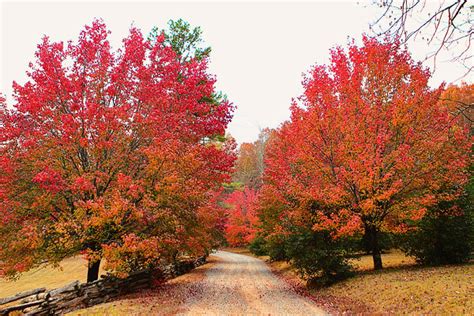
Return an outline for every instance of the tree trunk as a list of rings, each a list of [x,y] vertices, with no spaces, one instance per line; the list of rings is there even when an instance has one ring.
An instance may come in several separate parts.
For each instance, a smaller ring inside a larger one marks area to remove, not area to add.
[[[366,225],[366,232],[369,238],[370,245],[373,258],[374,268],[374,270],[379,270],[383,268],[382,264],[381,251],[379,245],[378,235],[379,231],[377,227],[373,225]]]
[[[89,261],[88,265],[87,278],[87,282],[91,282],[97,280],[99,276],[99,269],[101,260],[99,259],[98,261],[92,262]]]

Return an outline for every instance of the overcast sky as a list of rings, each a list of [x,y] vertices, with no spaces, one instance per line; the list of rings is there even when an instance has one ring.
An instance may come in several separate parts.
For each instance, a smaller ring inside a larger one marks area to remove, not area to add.
[[[0,92],[5,93],[11,105],[11,85],[13,80],[23,84],[27,78],[25,74],[29,62],[33,60],[35,49],[44,33],[55,41],[75,40],[85,24],[89,24],[95,16],[103,18],[112,33],[110,39],[113,47],[117,48],[133,23],[146,34],[154,26],[165,27],[168,20],[182,18],[194,25],[202,28],[206,44],[212,47],[210,71],[217,76],[217,85],[237,107],[234,118],[228,129],[239,143],[255,140],[260,128],[277,126],[289,117],[289,106],[292,98],[301,94],[302,73],[307,71],[312,64],[328,62],[328,50],[336,44],[345,44],[349,38],[360,39],[362,32],[368,32],[368,25],[378,17],[379,11],[374,6],[354,1],[327,1],[294,3],[290,2],[206,2],[105,2],[99,3],[83,2],[1,2],[0,75]],[[431,83],[437,85],[443,81],[451,82],[463,75],[463,68],[448,62],[439,62]],[[413,45],[413,54],[416,59],[421,59],[429,52],[426,47]],[[463,78],[469,82],[473,78]]]

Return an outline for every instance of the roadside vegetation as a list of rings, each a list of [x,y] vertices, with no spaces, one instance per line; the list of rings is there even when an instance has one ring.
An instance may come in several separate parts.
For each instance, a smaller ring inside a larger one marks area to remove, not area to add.
[[[381,313],[410,314],[444,314],[469,315],[474,312],[474,304],[472,298],[474,291],[474,285],[472,280],[474,276],[474,264],[469,264],[454,266],[422,267],[416,266],[392,267],[380,272],[357,273],[354,277],[326,288],[310,289],[310,293],[317,297],[334,297],[342,301],[349,301],[357,304],[347,304],[347,309],[356,311],[367,306],[370,312]]]

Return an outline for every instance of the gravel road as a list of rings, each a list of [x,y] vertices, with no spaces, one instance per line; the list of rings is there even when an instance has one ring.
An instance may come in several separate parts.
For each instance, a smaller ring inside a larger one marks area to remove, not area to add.
[[[204,278],[198,286],[199,290],[195,291],[185,300],[182,311],[179,315],[323,315],[327,314],[310,300],[297,294],[291,287],[274,275],[263,261],[252,257],[223,251],[212,254],[220,260],[207,270]]]

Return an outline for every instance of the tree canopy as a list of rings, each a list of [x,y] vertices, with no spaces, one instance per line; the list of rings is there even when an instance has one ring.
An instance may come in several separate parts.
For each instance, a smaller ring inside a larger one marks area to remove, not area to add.
[[[403,219],[423,217],[427,207],[441,200],[451,200],[460,194],[462,186],[468,179],[467,168],[469,161],[470,142],[466,126],[461,124],[458,117],[451,114],[449,107],[438,101],[444,88],[431,89],[428,85],[430,72],[414,61],[398,42],[381,42],[364,36],[362,47],[352,43],[346,48],[337,47],[332,50],[329,65],[315,65],[303,81],[305,92],[292,106],[291,120],[287,122],[279,129],[275,141],[270,143],[266,165],[263,202],[272,210],[279,204],[280,220],[274,228],[285,232],[285,223],[289,220],[294,225],[310,226],[314,231],[331,230],[333,238],[352,234],[363,229],[370,239],[375,268],[382,268],[378,236],[381,230],[404,230]]]
[[[30,64],[29,81],[23,85],[14,84],[15,101],[11,110],[2,104],[0,115],[0,196],[2,224],[0,228],[0,270],[4,275],[24,271],[46,261],[56,263],[66,257],[82,253],[89,259],[89,280],[96,279],[100,258],[106,258],[109,269],[124,273],[174,256],[179,252],[202,252],[213,243],[209,225],[217,214],[207,204],[214,193],[229,177],[234,159],[232,144],[209,141],[225,133],[225,129],[232,117],[233,106],[225,99],[216,99],[215,78],[207,72],[208,55],[188,55],[188,47],[181,47],[188,39],[177,46],[173,41],[174,23],[170,34],[158,33],[153,41],[147,40],[137,28],[132,27],[120,50],[112,51],[108,40],[109,32],[102,20],[96,20],[82,30],[77,42],[53,42],[46,36],[38,46],[34,62]],[[199,40],[200,32],[191,34],[194,42]]]

